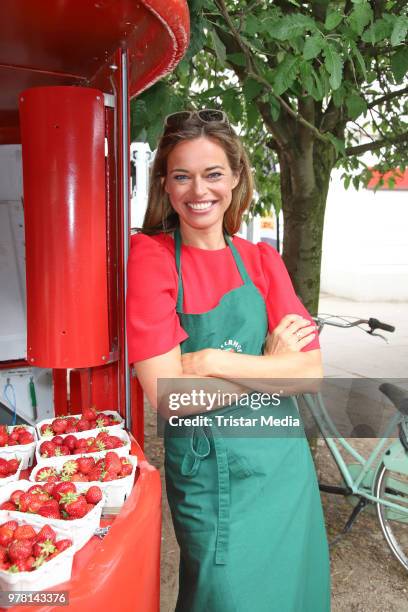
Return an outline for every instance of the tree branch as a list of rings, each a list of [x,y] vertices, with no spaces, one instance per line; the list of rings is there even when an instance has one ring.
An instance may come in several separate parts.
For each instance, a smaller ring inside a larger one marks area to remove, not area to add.
[[[355,155],[359,155],[365,152],[374,151],[393,144],[398,144],[408,142],[408,132],[397,135],[391,138],[383,139],[378,140],[373,142],[346,148],[345,152],[347,156]]]
[[[287,113],[303,126],[308,128],[315,136],[319,140],[329,143],[329,139],[324,135],[313,125],[307,121],[288,104],[285,101],[280,95],[275,94],[271,85],[266,79],[259,74],[252,60],[251,53],[242,40],[239,33],[233,23],[226,7],[224,0],[214,0],[220,10],[235,39],[246,58],[248,63],[248,71],[247,75],[261,83],[266,87],[279,102],[281,106],[285,109]]]
[[[406,87],[389,93],[385,95],[375,99],[367,105],[367,108],[370,109],[380,104],[393,98],[403,94],[408,93],[408,87]]]

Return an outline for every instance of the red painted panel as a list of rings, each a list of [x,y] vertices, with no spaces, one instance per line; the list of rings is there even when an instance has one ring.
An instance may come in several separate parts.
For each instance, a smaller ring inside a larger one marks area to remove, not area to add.
[[[107,289],[104,127],[104,102],[102,93],[96,89],[73,87],[46,87],[26,90],[20,97],[26,243],[28,362],[34,366],[55,368],[82,367],[104,364],[109,358],[109,347]]]

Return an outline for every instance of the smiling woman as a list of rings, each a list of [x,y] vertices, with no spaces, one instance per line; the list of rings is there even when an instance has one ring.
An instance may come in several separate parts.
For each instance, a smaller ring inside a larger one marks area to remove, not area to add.
[[[177,612],[328,612],[330,605],[328,550],[316,474],[295,402],[289,396],[277,398],[265,392],[266,402],[255,407],[254,393],[272,380],[318,378],[321,374],[321,359],[317,335],[309,314],[298,300],[279,254],[266,243],[253,244],[235,235],[252,197],[252,177],[248,157],[223,112],[207,111],[178,113],[168,118],[154,161],[148,206],[142,232],[134,236],[128,266],[127,316],[129,359],[153,408],[160,410],[165,418],[165,466],[167,494],[181,555]],[[188,398],[176,409],[157,395],[157,379],[167,379]],[[216,402],[211,410],[193,400],[198,382],[218,397],[220,385],[227,396],[237,398],[226,404]],[[287,424],[281,427],[270,427],[272,421]],[[257,379],[255,387],[242,379]],[[200,418],[184,419],[184,415],[196,415]],[[244,395],[252,401],[242,402]]]

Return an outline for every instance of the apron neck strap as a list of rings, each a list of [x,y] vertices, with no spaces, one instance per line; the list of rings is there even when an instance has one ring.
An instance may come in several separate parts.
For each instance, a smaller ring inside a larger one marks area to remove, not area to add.
[[[174,233],[176,266],[178,274],[178,293],[176,311],[182,313],[183,311],[183,306],[184,296],[181,271],[181,236],[179,228],[177,227]],[[238,251],[232,242],[230,237],[225,232],[224,237],[231,251],[244,285],[251,282],[250,278]]]

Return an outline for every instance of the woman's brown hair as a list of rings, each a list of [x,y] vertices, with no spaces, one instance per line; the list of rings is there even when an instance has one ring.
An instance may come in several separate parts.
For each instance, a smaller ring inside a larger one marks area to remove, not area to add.
[[[240,177],[237,186],[233,189],[231,203],[224,215],[224,229],[229,235],[233,235],[239,230],[242,220],[242,216],[251,204],[253,192],[253,179],[249,160],[241,141],[228,122],[218,122],[212,121],[204,123],[194,114],[178,128],[165,128],[164,132],[159,141],[151,172],[147,209],[145,215],[141,232],[151,234],[174,231],[179,224],[178,215],[171,206],[162,178],[166,177],[167,171],[167,160],[170,153],[178,143],[187,140],[191,140],[201,137],[206,137],[216,141],[223,149],[228,159],[232,172]]]

